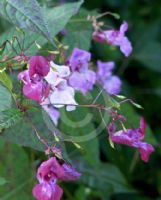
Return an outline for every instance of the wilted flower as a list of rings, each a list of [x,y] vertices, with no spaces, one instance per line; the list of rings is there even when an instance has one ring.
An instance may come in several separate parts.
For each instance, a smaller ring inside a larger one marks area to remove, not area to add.
[[[111,140],[115,143],[124,144],[138,149],[141,156],[141,159],[146,162],[148,162],[150,154],[154,151],[154,149],[152,145],[142,141],[144,138],[145,134],[145,130],[146,124],[144,119],[142,117],[140,120],[140,127],[137,129],[132,129],[122,130],[115,132],[110,132],[111,128],[110,128],[108,129]],[[111,127],[111,123],[110,126]]]
[[[72,72],[70,77],[69,78],[69,84],[76,90],[78,90],[85,94],[90,90],[92,89],[94,84],[95,84],[96,79],[96,75],[94,71],[88,69],[89,67],[89,62],[91,58],[91,54],[89,52],[76,48],[73,51],[68,63],[70,67]]]
[[[132,50],[132,46],[131,43],[125,35],[125,31],[126,32],[128,28],[128,24],[129,23],[125,22],[120,26],[120,30],[115,30],[115,29],[103,31],[95,31],[93,34],[93,39],[101,43],[105,43],[106,42],[111,45],[118,46],[119,46],[122,53],[127,57],[131,54]]]
[[[120,92],[121,88],[121,81],[119,77],[117,76],[112,75],[112,71],[114,67],[115,63],[111,61],[107,62],[105,62],[97,61],[98,70],[96,74],[97,76],[97,80],[110,95],[114,94],[118,94]]]

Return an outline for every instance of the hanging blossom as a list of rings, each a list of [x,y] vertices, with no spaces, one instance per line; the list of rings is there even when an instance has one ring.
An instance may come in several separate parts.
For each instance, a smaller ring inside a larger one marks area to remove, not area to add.
[[[48,101],[49,103],[50,104],[57,108],[60,108],[67,104],[68,104],[66,107],[67,111],[71,111],[75,109],[75,105],[77,105],[77,104],[74,98],[75,92],[73,88],[68,85],[67,78],[68,78],[70,74],[70,70],[68,66],[63,66],[65,65],[60,66],[51,61],[50,64],[51,65],[49,73],[45,77],[45,79],[50,86],[50,92],[48,97]],[[43,103],[46,104],[46,103],[47,102]]]
[[[132,50],[132,46],[131,43],[125,35],[125,31],[126,32],[128,28],[128,23],[126,22],[122,22],[124,23],[120,26],[120,30],[110,29],[112,30],[100,31],[95,31],[93,34],[93,39],[98,42],[102,43],[106,43],[106,42],[111,45],[115,46],[119,46],[122,53],[127,57],[131,54]]]
[[[102,86],[107,92],[107,93],[111,95],[120,93],[121,89],[121,81],[119,77],[114,75],[112,75],[112,70],[114,69],[115,65],[115,63],[111,61],[107,62],[105,62],[97,61],[97,63],[98,69],[96,74],[97,78],[97,82],[102,85]]]
[[[18,78],[20,80],[24,83],[23,89],[23,93],[27,98],[31,99],[40,103],[48,96],[49,91],[49,87],[48,85],[43,79],[48,73],[50,69],[50,67],[49,63],[44,57],[40,56],[35,56],[31,57],[28,64],[29,64],[29,69],[26,70],[19,73]]]
[[[141,118],[140,121],[140,127],[137,129],[129,129],[125,130],[115,131],[116,129],[116,127],[113,121],[110,125],[109,124],[108,130],[111,140],[115,143],[117,143],[127,145],[131,147],[137,148],[139,151],[141,158],[144,162],[148,162],[150,154],[155,151],[152,145],[142,141],[144,139],[145,135],[146,124],[144,118]]]
[[[84,94],[85,94],[90,90],[92,90],[94,83],[95,85],[96,80],[96,76],[95,72],[89,69],[89,62],[91,59],[91,54],[88,52],[84,50],[82,50],[78,48],[74,48],[74,49],[70,58],[68,61],[71,71],[72,72],[70,77],[69,78],[69,84],[76,90],[80,91]]]
[[[63,190],[57,183],[58,180],[65,181],[74,181],[80,178],[81,174],[76,171],[71,165],[66,163],[62,164],[61,165],[56,157],[51,157],[50,159],[42,163],[38,169],[37,174],[37,178],[39,182],[33,189],[33,196],[38,200],[60,200],[63,194]]]

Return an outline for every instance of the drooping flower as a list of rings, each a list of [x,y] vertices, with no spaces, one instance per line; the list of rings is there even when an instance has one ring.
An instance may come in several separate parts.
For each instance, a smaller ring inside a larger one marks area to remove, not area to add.
[[[146,124],[144,119],[142,117],[140,120],[140,127],[137,129],[132,129],[122,130],[115,132],[111,132],[110,129],[108,129],[111,140],[115,143],[117,143],[127,145],[131,147],[137,148],[138,149],[142,160],[146,162],[148,162],[150,154],[154,151],[154,149],[152,145],[142,141],[144,138],[145,134],[145,130]]]
[[[115,29],[103,31],[95,31],[93,34],[93,39],[98,42],[103,43],[107,43],[114,46],[119,46],[122,53],[127,57],[131,54],[132,50],[132,46],[131,43],[125,35],[125,31],[126,32],[128,28],[128,23],[126,22],[122,22],[124,23],[120,26],[120,30],[115,30]]]
[[[111,95],[120,93],[121,89],[121,81],[119,77],[114,75],[112,75],[112,70],[114,69],[115,63],[111,61],[107,62],[105,62],[97,61],[98,70],[96,74],[97,75],[97,79],[98,83],[102,85],[105,90]]]
[[[77,104],[74,98],[75,92],[73,88],[68,85],[66,78],[70,75],[70,71],[68,66],[61,66],[54,64],[56,63],[51,62],[51,66],[50,70],[48,74],[45,78],[48,83],[51,87],[51,89],[50,93],[48,97],[51,104],[53,104],[54,107],[58,108],[62,107],[67,104],[70,104],[66,106],[66,107],[68,111],[71,111],[75,109],[75,105],[77,105]]]
[[[57,180],[69,181],[73,181],[78,179],[81,175],[81,174],[76,171],[71,165],[66,163],[60,164],[56,157],[51,157],[50,159],[42,163],[38,169],[37,174],[37,178],[39,182],[33,189],[33,196],[38,200],[60,200],[61,196],[62,198],[63,190],[56,184],[57,182]]]
[[[73,51],[68,63],[70,67],[72,72],[70,77],[69,78],[69,84],[76,90],[78,90],[85,94],[90,90],[92,89],[94,84],[95,84],[96,79],[96,75],[94,71],[88,69],[89,67],[89,62],[91,58],[91,54],[89,52],[76,48]]]

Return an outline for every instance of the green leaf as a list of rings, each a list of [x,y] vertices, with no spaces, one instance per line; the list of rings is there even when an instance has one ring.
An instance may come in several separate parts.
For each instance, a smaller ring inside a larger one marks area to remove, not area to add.
[[[51,35],[48,27],[47,22],[44,16],[41,8],[36,0],[20,0],[22,1],[16,0],[2,0],[0,3],[0,14],[6,19],[10,22],[22,29],[24,29],[32,31],[38,33],[42,35],[49,40],[52,41]]]
[[[74,111],[70,113],[65,111],[65,109],[61,109],[61,117],[60,126],[59,126],[62,133],[62,138],[65,140],[73,142],[75,146],[75,143],[79,144],[82,147],[79,150],[78,154],[83,156],[90,165],[97,166],[99,163],[99,147],[97,135],[99,134],[97,127],[96,128],[92,122],[92,117],[94,117],[88,108],[78,108]]]
[[[11,107],[12,99],[11,93],[3,86],[0,84],[0,112],[5,110]]]
[[[98,190],[105,191],[109,194],[118,193],[123,193],[132,192],[132,190],[128,184],[125,178],[121,172],[116,166],[111,164],[107,164],[101,163],[99,167],[95,168],[91,168],[82,164],[81,163],[79,167],[78,165],[79,170],[82,172],[83,176],[81,176],[80,182],[82,182],[90,187]]]
[[[155,41],[150,41],[143,45],[139,48],[137,50],[134,55],[134,59],[135,59],[141,62],[144,66],[145,67],[146,67],[157,72],[161,72],[161,66],[160,68],[161,58],[161,44],[159,42]]]
[[[51,9],[46,10],[47,15],[47,19],[51,32],[50,30],[52,37],[56,37],[54,36],[59,33],[64,27],[72,16],[77,12],[81,5],[83,1],[79,1],[79,2],[65,4],[61,6],[56,7]],[[11,28],[11,29],[1,35],[0,40],[3,41],[10,39],[15,35],[19,40],[20,44],[23,44],[23,40],[24,42],[24,49],[26,54],[29,55],[33,55],[37,52],[39,51],[39,50],[36,45],[35,42],[39,44],[41,46],[45,45],[47,42],[47,40],[43,37],[42,36],[37,34],[38,33],[34,33],[28,32],[30,31],[25,32],[25,41],[23,34],[19,32],[14,28]],[[11,56],[11,50],[13,54],[13,52],[10,46],[10,45],[7,45],[7,47],[3,54],[8,54],[9,52]],[[15,47],[18,51],[19,49],[18,44],[15,44]]]
[[[0,178],[0,186],[5,185],[7,182],[5,178],[1,177]]]
[[[40,151],[44,151],[47,149],[46,148],[37,137],[34,128],[35,128],[41,137],[47,142],[48,142],[48,145],[52,145],[56,144],[55,139],[53,134],[48,128],[45,124],[43,119],[42,116],[41,110],[37,109],[35,110],[29,111],[15,124],[11,127],[1,132],[0,137],[2,139],[5,141],[9,141],[9,142],[18,144],[22,146],[26,146]]]
[[[5,110],[0,112],[0,129],[7,128],[11,127],[12,126],[18,122],[22,119],[22,113],[17,109],[12,108],[12,109]]]
[[[8,75],[7,75],[5,71],[1,71],[3,72],[0,72],[0,82],[11,92],[13,88],[12,82]]]
[[[32,170],[33,166],[31,167],[28,156],[24,149],[15,145],[10,145],[12,144],[5,143],[0,140],[0,149],[1,155],[0,176],[5,177],[7,177],[7,180],[6,184],[1,186],[0,189],[0,198],[6,200],[13,199],[11,200],[16,200],[20,199],[27,200],[32,199],[32,187],[33,183],[31,184],[33,180],[34,175]]]
[[[91,22],[87,21],[87,16],[92,13],[86,10],[82,9],[83,10],[80,10],[79,14],[73,17],[66,27],[65,26],[66,34],[62,42],[66,45],[69,46],[68,53],[68,55],[70,55],[74,47],[75,47],[89,51],[91,43],[92,35],[93,30]]]

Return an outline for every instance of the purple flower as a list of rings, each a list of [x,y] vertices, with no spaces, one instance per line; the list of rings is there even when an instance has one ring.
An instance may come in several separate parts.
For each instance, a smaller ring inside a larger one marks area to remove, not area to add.
[[[36,185],[33,189],[33,196],[38,200],[60,200],[62,196],[63,192],[62,188],[60,187],[55,183],[42,182],[42,183]]]
[[[46,58],[45,58],[42,56],[32,56],[29,61],[29,73],[30,77],[34,76],[36,74],[43,77],[47,75],[50,69],[50,67],[49,63]]]
[[[104,31],[95,31],[93,34],[93,39],[101,43],[105,43],[106,42],[110,44],[110,45],[119,46],[122,53],[127,57],[131,54],[132,50],[132,46],[131,43],[125,35],[125,31],[126,32],[128,28],[128,24],[129,23],[125,22],[120,26],[120,30],[115,30],[115,29]]]
[[[82,50],[78,48],[74,48],[74,49],[70,58],[69,59],[69,65],[72,71],[76,71],[83,72],[87,70],[88,68],[88,62],[89,62],[91,58],[91,54],[88,52],[84,50]]]
[[[111,140],[116,143],[127,145],[131,147],[137,148],[138,149],[141,156],[141,159],[146,162],[148,162],[150,154],[154,151],[154,149],[152,145],[144,142],[142,140],[144,139],[145,131],[146,124],[143,118],[141,118],[140,121],[140,127],[137,129],[132,129],[122,130],[115,132],[111,132],[110,129],[108,129]]]
[[[112,70],[114,69],[115,63],[111,61],[109,62],[105,62],[97,61],[98,70],[96,76],[97,74],[97,79],[98,83],[102,85],[105,90],[111,95],[120,93],[121,89],[121,81],[119,77],[117,76],[112,75]]]
[[[86,70],[86,72],[85,73],[73,72],[69,79],[69,83],[75,90],[79,90],[80,91],[84,94],[85,94],[90,90],[92,90],[93,86],[94,85],[96,80],[96,76],[95,72],[94,72],[91,70]]]
[[[76,90],[78,90],[85,94],[90,90],[92,89],[94,84],[95,84],[96,79],[96,75],[94,71],[88,69],[89,65],[89,62],[91,58],[91,54],[89,52],[76,48],[75,48],[68,62],[72,72],[70,77],[69,78],[69,84]]]

